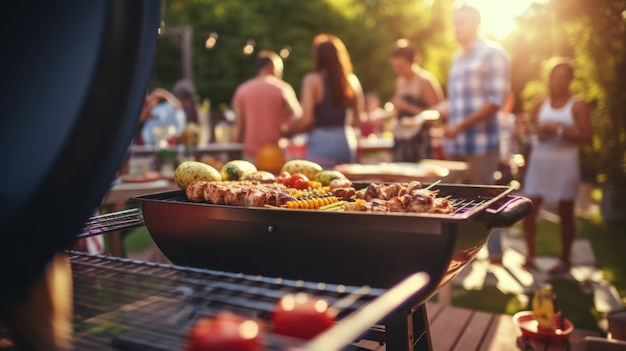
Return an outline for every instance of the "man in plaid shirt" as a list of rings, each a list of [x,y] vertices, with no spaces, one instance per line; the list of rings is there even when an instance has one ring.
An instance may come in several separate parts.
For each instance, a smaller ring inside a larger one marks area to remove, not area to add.
[[[455,54],[449,73],[447,84],[447,124],[444,135],[444,150],[448,159],[467,162],[469,169],[469,182],[475,184],[494,184],[494,175],[499,168],[499,131],[497,114],[505,101],[510,88],[510,60],[501,46],[478,37],[478,30],[480,22],[480,13],[476,8],[469,6],[462,6],[454,12],[454,23],[456,39],[463,46]],[[489,244],[490,257],[494,263],[501,263],[500,233],[497,229],[492,235]]]

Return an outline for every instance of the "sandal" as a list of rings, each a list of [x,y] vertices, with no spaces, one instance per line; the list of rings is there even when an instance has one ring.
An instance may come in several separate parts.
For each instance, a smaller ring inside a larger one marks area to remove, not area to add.
[[[559,259],[556,265],[551,269],[549,271],[550,274],[562,274],[569,273],[571,266],[569,263],[561,259]]]

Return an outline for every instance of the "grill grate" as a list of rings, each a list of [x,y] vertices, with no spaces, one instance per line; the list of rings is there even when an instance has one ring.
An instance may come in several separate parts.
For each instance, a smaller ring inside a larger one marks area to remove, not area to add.
[[[199,316],[210,316],[223,309],[258,319],[263,323],[267,322],[277,301],[287,293],[304,292],[323,298],[338,309],[337,319],[341,321],[358,310],[380,298],[385,293],[382,289],[288,280],[176,266],[70,251],[74,288],[74,320],[76,335],[76,350],[89,350],[110,348],[124,350],[182,350],[189,328]],[[274,335],[268,335],[268,350],[283,350],[292,340]],[[358,346],[348,345],[343,350],[360,350]],[[395,301],[398,305],[403,301]]]
[[[445,197],[452,203],[453,211],[446,215],[451,217],[460,216],[473,210],[480,208],[495,198],[491,196],[477,196],[469,198],[459,197],[453,197],[448,195],[443,197]],[[177,192],[168,192],[151,195],[150,199],[159,201],[160,202],[198,205],[221,206],[229,206],[227,205],[215,205],[207,203],[201,203],[192,201],[187,198],[183,192],[175,191]]]
[[[144,225],[143,217],[139,208],[134,208],[106,214],[92,217],[87,221],[78,237],[87,237],[104,234],[109,232],[130,229],[142,226]]]

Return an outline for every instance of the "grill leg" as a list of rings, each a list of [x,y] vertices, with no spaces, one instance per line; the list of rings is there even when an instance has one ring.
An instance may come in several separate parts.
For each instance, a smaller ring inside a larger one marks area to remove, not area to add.
[[[386,351],[432,351],[432,348],[425,305],[423,304],[409,311],[403,310],[399,310],[394,312],[385,319],[385,327]]]

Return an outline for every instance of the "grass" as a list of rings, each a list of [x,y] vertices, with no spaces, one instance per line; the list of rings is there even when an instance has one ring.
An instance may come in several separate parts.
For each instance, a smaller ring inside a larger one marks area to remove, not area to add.
[[[604,223],[600,214],[588,219],[577,218],[577,238],[584,238],[590,241],[596,261],[595,266],[601,270],[606,281],[615,287],[624,305],[626,293],[626,221],[611,223]],[[554,277],[548,281],[552,284],[557,297],[557,308],[578,328],[605,332],[598,324],[606,316],[595,309],[593,292],[591,288],[574,280]],[[493,313],[513,314],[521,310],[528,310],[529,306],[524,306],[517,296],[510,294],[504,294],[495,287],[485,287],[481,290],[473,291],[465,291],[460,287],[454,287],[453,299],[452,303],[456,306],[485,311]],[[542,219],[538,227],[537,248],[537,256],[559,257],[560,253],[560,246],[559,225]],[[521,223],[514,224],[521,229]]]

